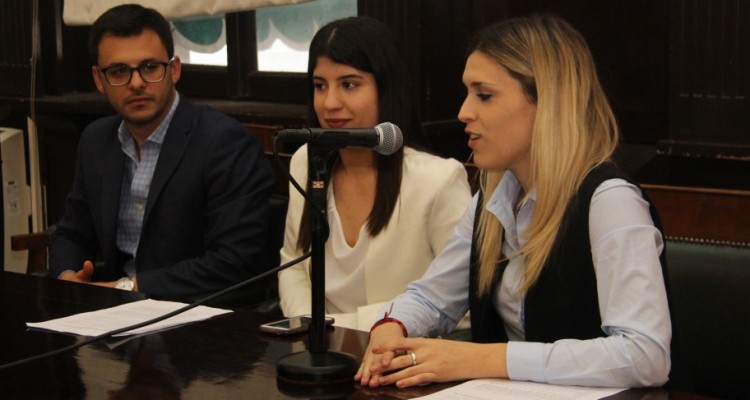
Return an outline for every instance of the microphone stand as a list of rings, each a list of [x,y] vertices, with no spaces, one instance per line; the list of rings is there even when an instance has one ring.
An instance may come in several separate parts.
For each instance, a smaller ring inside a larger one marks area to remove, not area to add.
[[[308,178],[311,183],[309,195],[315,206],[311,207],[311,270],[312,312],[309,330],[309,347],[307,351],[288,354],[279,360],[277,366],[277,377],[280,384],[305,385],[309,391],[309,385],[351,383],[360,363],[352,354],[329,351],[326,343],[325,308],[325,244],[328,237],[327,210],[327,160],[336,148],[324,145],[308,143]]]

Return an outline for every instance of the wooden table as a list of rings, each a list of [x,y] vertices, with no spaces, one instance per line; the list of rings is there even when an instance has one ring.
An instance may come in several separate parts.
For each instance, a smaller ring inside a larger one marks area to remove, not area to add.
[[[0,370],[0,398],[43,399],[277,399],[304,398],[405,399],[431,393],[450,386],[450,384],[436,384],[406,389],[398,389],[391,386],[374,389],[366,388],[348,382],[334,387],[335,397],[326,386],[311,386],[300,391],[289,390],[276,382],[276,361],[288,353],[305,350],[306,335],[285,338],[261,333],[257,325],[279,317],[250,310],[240,310],[216,318],[133,339],[113,348],[106,342],[94,343],[66,353],[6,369]],[[7,272],[0,272],[0,317],[2,321],[2,342],[0,354],[0,365],[70,345],[83,339],[75,336],[27,329],[24,323],[41,321],[99,309],[146,298],[140,294]],[[328,336],[331,349],[352,354],[360,358],[366,346],[367,335],[362,332],[340,328],[329,329]],[[626,390],[612,399],[660,399],[697,400],[703,397],[660,389]]]

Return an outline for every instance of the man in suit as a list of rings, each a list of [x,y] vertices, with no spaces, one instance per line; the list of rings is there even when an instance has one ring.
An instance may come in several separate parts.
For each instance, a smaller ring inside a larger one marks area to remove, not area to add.
[[[181,74],[181,61],[175,54],[169,23],[157,11],[136,5],[123,5],[107,10],[92,26],[89,46],[94,64],[92,74],[98,91],[105,95],[118,114],[95,121],[84,130],[80,139],[74,183],[66,202],[66,210],[53,236],[50,255],[50,274],[60,279],[144,292],[155,297],[182,300],[217,291],[249,278],[268,269],[262,258],[267,233],[269,197],[273,183],[271,169],[259,143],[236,121],[206,107],[195,105],[179,95],[175,88]]]

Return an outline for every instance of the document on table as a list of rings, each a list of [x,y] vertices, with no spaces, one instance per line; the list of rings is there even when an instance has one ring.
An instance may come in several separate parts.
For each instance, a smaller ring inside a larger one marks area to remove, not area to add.
[[[530,399],[541,400],[591,400],[600,399],[627,389],[625,388],[602,388],[555,385],[531,382],[515,381],[503,379],[480,379],[469,381],[429,395],[417,398],[421,400],[526,400]]]
[[[88,336],[96,336],[117,329],[143,322],[163,315],[186,306],[184,303],[146,299],[102,310],[77,314],[70,316],[36,323],[28,322],[27,327]],[[122,333],[115,336],[134,335],[156,331],[192,322],[208,319],[218,315],[228,313],[233,311],[203,306],[198,306],[185,312],[156,323]]]

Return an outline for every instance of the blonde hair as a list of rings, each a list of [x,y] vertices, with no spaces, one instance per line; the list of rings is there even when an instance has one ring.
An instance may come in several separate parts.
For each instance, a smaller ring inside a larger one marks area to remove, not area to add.
[[[618,130],[614,115],[599,82],[591,53],[583,37],[565,21],[548,14],[504,21],[485,28],[479,32],[471,49],[488,56],[510,72],[522,85],[526,94],[537,106],[530,150],[530,189],[536,189],[536,204],[534,214],[525,237],[527,241],[518,252],[525,258],[522,281],[518,294],[524,294],[536,282],[552,250],[562,224],[566,208],[590,170],[611,158],[618,141]],[[503,172],[482,170],[481,183],[485,195],[478,227],[479,257],[479,290],[483,295],[490,292],[496,265],[501,256],[501,242],[503,229],[497,218],[485,209],[489,196],[499,184]]]

